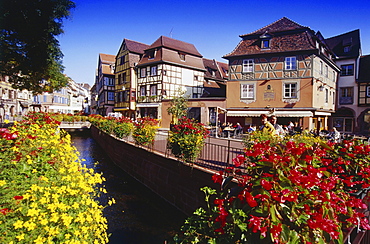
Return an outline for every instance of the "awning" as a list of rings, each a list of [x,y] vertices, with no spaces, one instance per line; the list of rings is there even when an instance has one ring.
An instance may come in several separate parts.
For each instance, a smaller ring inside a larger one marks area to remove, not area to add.
[[[333,113],[325,112],[321,112],[315,111],[315,115],[318,116],[331,116],[332,114]]]
[[[49,105],[49,110],[65,110],[78,111],[83,110],[82,106],[63,106],[51,105],[50,107]]]
[[[272,114],[271,114],[267,111],[227,111],[227,116],[234,117],[258,117],[262,114],[270,115],[274,115],[278,117],[312,117],[313,115],[314,114],[310,111],[276,111]]]
[[[278,117],[313,117],[313,113],[310,111],[275,111],[273,114]]]
[[[126,111],[130,109],[127,107],[123,107],[121,108],[114,108],[114,111]]]
[[[140,108],[141,107],[159,107],[159,104],[157,103],[140,103],[142,104],[138,104],[135,106]]]

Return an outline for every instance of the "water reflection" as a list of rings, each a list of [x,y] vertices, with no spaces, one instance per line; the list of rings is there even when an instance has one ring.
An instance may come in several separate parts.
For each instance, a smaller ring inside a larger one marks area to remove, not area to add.
[[[89,167],[94,167],[97,172],[102,172],[106,180],[105,184],[108,192],[107,196],[116,198],[116,204],[110,207],[106,208],[104,213],[108,220],[108,232],[112,233],[109,244],[145,244],[170,242],[173,236],[179,229],[185,218],[185,215],[150,191],[111,162],[101,149],[89,135],[81,132],[71,133],[73,144],[80,153],[80,157],[86,160],[84,163]],[[94,165],[97,160],[99,165]]]

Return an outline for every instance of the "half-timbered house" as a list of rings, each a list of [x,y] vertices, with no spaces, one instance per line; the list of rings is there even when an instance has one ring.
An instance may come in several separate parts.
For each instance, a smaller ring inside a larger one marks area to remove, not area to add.
[[[98,97],[97,98],[97,110],[98,114],[105,116],[109,113],[113,112],[115,96],[115,82],[114,73],[115,59],[115,55],[105,54],[100,53],[99,55],[97,75],[96,76],[96,89]]]
[[[178,94],[179,89],[186,92],[186,95],[190,98],[197,98],[201,97],[203,90],[204,75],[205,69],[201,55],[193,44],[188,43],[163,36],[161,36],[152,44],[146,49],[143,56],[137,65],[137,109],[140,117],[145,117],[147,116],[162,120],[162,127],[169,128],[169,124],[171,120],[167,112],[168,101]]]
[[[246,125],[260,123],[257,117],[263,114],[272,114],[276,115],[280,124],[287,124],[291,121],[297,122],[305,128],[312,129],[318,129],[329,128],[329,118],[335,110],[336,84],[339,69],[333,61],[333,54],[326,44],[321,34],[312,30],[308,27],[302,26],[287,18],[283,17],[277,21],[249,34],[241,35],[242,39],[232,52],[223,57],[229,61],[229,79],[227,87],[227,119],[232,122],[240,122]]]
[[[128,117],[135,119],[136,117],[136,92],[137,80],[135,68],[139,62],[144,53],[144,50],[148,48],[149,45],[127,39],[124,39],[116,57],[115,70],[115,103],[114,112],[120,112],[123,116]]]

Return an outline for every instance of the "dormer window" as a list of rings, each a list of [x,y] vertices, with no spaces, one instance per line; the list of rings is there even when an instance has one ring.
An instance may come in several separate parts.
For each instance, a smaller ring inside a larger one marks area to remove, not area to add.
[[[269,49],[270,47],[270,41],[272,36],[266,32],[264,34],[259,37],[261,41],[261,48],[264,49]]]
[[[148,59],[154,59],[156,52],[155,50],[152,50],[148,52]]]
[[[270,48],[270,40],[268,39],[264,40],[262,40],[262,44],[261,48],[266,49]]]
[[[179,56],[180,60],[185,61],[185,54],[183,53],[179,53]]]

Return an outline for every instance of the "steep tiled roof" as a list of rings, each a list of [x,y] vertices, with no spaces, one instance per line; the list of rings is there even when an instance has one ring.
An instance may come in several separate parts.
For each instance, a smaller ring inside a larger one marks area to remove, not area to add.
[[[224,56],[226,58],[237,56],[249,55],[265,53],[274,53],[296,51],[316,50],[314,38],[315,40],[317,38],[314,33],[309,27],[305,27],[298,24],[285,17],[277,21],[260,29],[249,34],[241,35],[242,39],[234,50],[230,53]],[[261,48],[262,35],[268,35],[270,42],[270,47],[265,49]]]
[[[113,64],[115,63],[115,55],[106,54],[100,53],[99,56],[100,60],[102,63]]]
[[[359,74],[358,81],[361,82],[370,82],[370,55],[365,55],[360,58],[359,70]]]
[[[205,70],[201,55],[194,46],[195,45],[162,36],[156,40],[150,47],[146,49],[144,54],[138,64],[138,67],[155,64],[162,63],[167,63],[181,66],[204,71]]]
[[[131,52],[141,54],[143,54],[145,49],[146,49],[150,46],[149,45],[134,41],[128,39],[124,39],[125,45],[126,43],[126,48]]]
[[[225,77],[225,74],[227,70],[227,64],[225,63],[219,62],[215,60],[211,60],[209,59],[203,58],[204,67],[206,68],[205,78],[211,79],[215,79],[220,81],[224,81]],[[214,71],[214,75],[210,72]],[[227,79],[227,74],[226,77]]]
[[[220,70],[221,76],[224,78],[222,79],[227,79],[228,77],[228,64],[226,63],[221,62],[217,61],[218,66]]]
[[[192,44],[174,39],[165,36],[161,36],[147,49],[153,49],[155,48],[164,47],[178,51],[185,52],[183,53],[191,54],[197,56],[202,57],[202,56],[198,51],[193,44]]]
[[[360,34],[359,29],[353,31],[345,33],[340,35],[325,39],[325,41],[327,44],[339,59],[346,58],[352,58],[360,56]],[[349,48],[345,52],[345,47]]]
[[[273,33],[283,31],[296,30],[300,29],[307,28],[307,27],[302,26],[291,20],[286,17],[284,17],[268,25],[253,32],[248,34],[242,35],[240,36],[242,37],[250,35],[260,35],[266,33]]]

